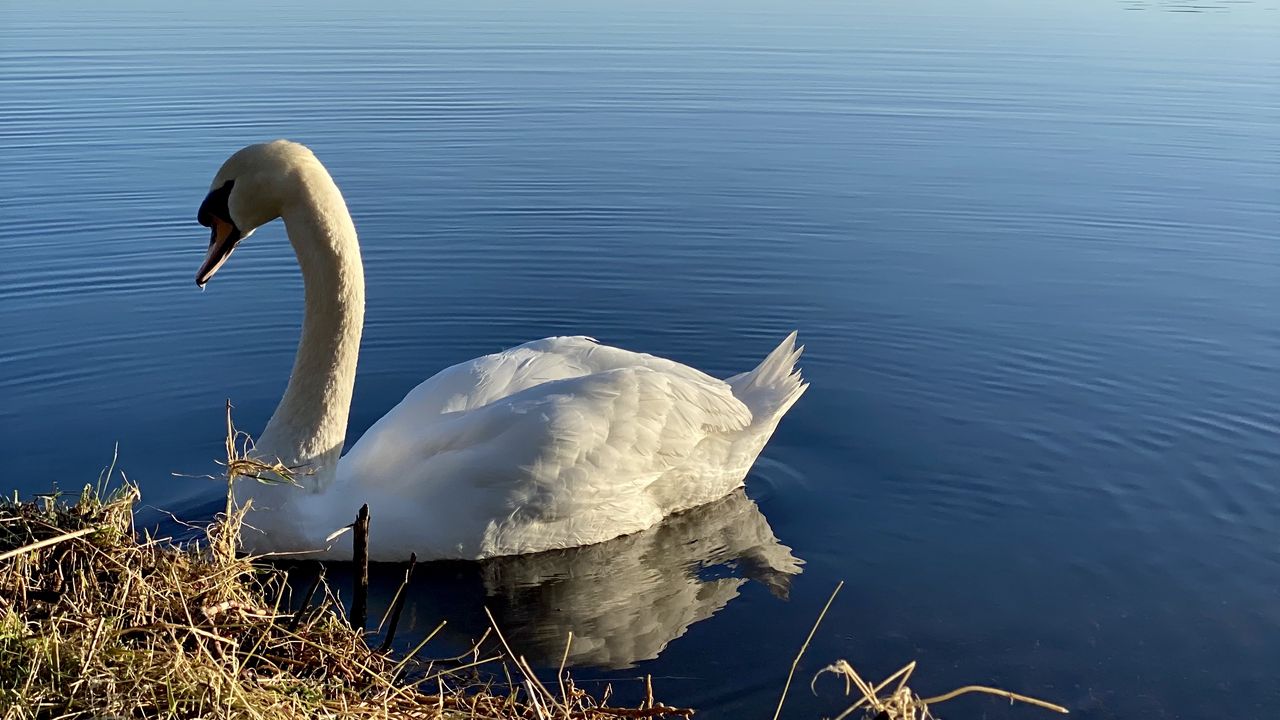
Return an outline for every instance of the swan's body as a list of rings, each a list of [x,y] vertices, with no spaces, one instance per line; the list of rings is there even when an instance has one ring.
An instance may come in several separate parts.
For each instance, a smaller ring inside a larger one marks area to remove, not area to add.
[[[201,212],[201,222],[214,228],[209,255],[196,280],[203,286],[242,237],[276,217],[282,217],[303,272],[306,300],[302,337],[286,393],[258,441],[257,454],[308,470],[299,487],[239,482],[238,499],[254,501],[249,524],[262,532],[245,534],[245,545],[253,552],[319,551],[319,556],[346,554],[324,546],[326,536],[350,521],[359,505],[368,502],[373,518],[370,548],[374,560],[462,558],[476,559],[593,544],[650,527],[669,514],[719,499],[737,488],[781,418],[806,389],[794,367],[800,353],[793,333],[754,370],[722,381],[670,360],[601,345],[585,337],[547,338],[453,366],[426,380],[370,429],[340,462],[363,322],[364,281],[356,232],[338,189],[318,160],[304,146],[281,141],[244,148],[225,163]]]

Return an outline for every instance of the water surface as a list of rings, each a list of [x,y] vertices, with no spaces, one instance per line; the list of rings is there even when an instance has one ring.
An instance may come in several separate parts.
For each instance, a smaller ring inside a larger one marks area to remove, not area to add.
[[[245,143],[284,136],[311,144],[342,186],[360,230],[368,276],[368,319],[349,438],[355,438],[419,380],[452,363],[546,334],[577,333],[675,358],[723,376],[751,367],[793,327],[801,330],[812,389],[783,423],[748,482],[747,498],[608,548],[502,565],[447,564],[423,570],[405,633],[424,633],[449,616],[448,649],[480,634],[475,607],[488,601],[530,657],[547,665],[565,628],[576,629],[583,682],[653,674],[661,696],[719,718],[767,715],[798,645],[837,580],[848,582],[801,665],[801,679],[840,656],[876,676],[917,658],[921,692],[981,681],[1062,701],[1082,718],[1277,717],[1280,656],[1280,328],[1280,197],[1280,13],[1274,3],[1000,2],[465,3],[210,3],[0,3],[0,409],[6,477],[24,493],[81,485],[119,449],[121,465],[155,507],[199,509],[219,488],[170,473],[206,474],[220,453],[222,401],[231,396],[245,428],[261,429],[287,381],[301,307],[300,279],[278,224],[253,236],[203,294],[191,282],[208,237],[193,215],[222,159]],[[793,717],[838,712],[835,682],[793,693]],[[999,701],[961,700],[948,715],[1032,717]],[[805,562],[798,576],[778,546]]]

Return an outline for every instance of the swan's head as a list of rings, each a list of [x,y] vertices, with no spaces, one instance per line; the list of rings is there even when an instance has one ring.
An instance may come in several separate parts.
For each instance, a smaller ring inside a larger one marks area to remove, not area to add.
[[[255,229],[278,218],[291,193],[299,184],[299,174],[303,169],[319,163],[311,151],[303,145],[285,140],[278,140],[273,142],[251,145],[236,152],[222,165],[211,184],[210,190],[198,210],[197,221],[212,230],[206,256],[196,275],[196,284],[202,288],[227,260],[240,241],[252,234]]]

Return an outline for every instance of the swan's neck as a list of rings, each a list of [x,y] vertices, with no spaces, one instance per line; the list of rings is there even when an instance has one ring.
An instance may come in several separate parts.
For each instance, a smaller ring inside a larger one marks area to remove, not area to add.
[[[306,487],[321,491],[334,476],[344,442],[362,332],[365,295],[363,269],[354,225],[341,194],[326,171],[317,164],[300,173],[297,196],[283,207],[281,215],[302,271],[305,291],[305,313],[300,341],[286,391],[257,444],[258,456],[278,458],[287,465],[304,467],[309,475],[300,475],[297,480]]]

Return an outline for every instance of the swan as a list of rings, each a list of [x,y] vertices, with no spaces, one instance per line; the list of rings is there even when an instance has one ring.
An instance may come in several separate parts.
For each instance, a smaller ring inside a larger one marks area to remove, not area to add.
[[[254,446],[255,455],[299,469],[297,483],[234,482],[236,502],[251,507],[243,549],[254,554],[301,553],[320,559],[340,559],[343,553],[332,545],[332,531],[350,523],[357,507],[367,502],[373,519],[369,543],[371,560],[484,559],[594,544],[647,529],[670,515],[722,498],[737,489],[782,417],[807,388],[795,366],[801,352],[794,331],[753,370],[722,380],[670,360],[602,345],[588,337],[551,337],[451,366],[417,385],[342,457],[362,331],[365,295],[363,268],[355,226],[336,183],[308,147],[279,139],[237,150],[219,169],[198,212],[196,221],[212,230],[207,252],[195,280],[203,289],[241,241],[268,222],[281,218],[304,278],[304,316],[296,355],[285,393]]]

